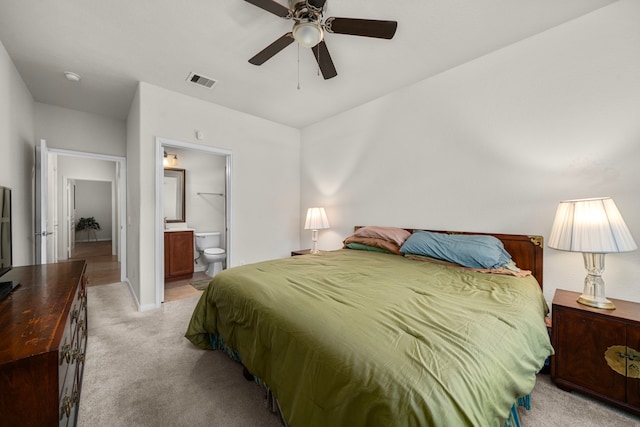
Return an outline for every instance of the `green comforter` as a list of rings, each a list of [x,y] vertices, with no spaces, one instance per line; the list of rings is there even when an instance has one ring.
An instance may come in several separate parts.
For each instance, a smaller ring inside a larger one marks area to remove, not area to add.
[[[345,249],[252,264],[223,271],[214,278],[196,306],[186,335],[195,345],[211,350],[210,334],[220,338],[239,355],[247,369],[269,385],[289,426],[500,426],[517,397],[529,394],[535,383],[535,375],[552,351],[544,321],[548,309],[536,279],[479,273],[380,253]]]

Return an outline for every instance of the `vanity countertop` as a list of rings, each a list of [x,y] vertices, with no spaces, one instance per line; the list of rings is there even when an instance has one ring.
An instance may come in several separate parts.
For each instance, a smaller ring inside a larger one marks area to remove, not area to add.
[[[194,231],[195,233],[195,229],[191,228],[166,228],[165,227],[164,232],[171,232],[188,231]]]

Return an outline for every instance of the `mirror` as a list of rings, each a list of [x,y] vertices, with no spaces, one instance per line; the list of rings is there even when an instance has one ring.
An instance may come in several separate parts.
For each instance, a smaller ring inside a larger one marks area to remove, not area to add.
[[[185,222],[185,169],[169,168],[164,168],[163,197],[164,207],[163,212],[167,222],[171,223],[178,222]]]

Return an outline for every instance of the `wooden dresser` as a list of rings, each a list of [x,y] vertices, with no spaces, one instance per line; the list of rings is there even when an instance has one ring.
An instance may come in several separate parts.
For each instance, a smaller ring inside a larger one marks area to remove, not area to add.
[[[0,426],[75,426],[77,418],[87,338],[87,305],[85,261],[72,261],[55,264],[16,267],[4,276],[2,280],[18,280],[22,284],[0,303]]]

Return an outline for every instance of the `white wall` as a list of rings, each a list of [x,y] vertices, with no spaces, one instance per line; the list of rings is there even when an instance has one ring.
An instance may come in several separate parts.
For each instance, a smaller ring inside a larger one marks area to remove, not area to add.
[[[156,225],[147,219],[155,216],[155,138],[160,137],[224,149],[232,152],[233,161],[231,182],[232,186],[231,217],[232,235],[232,261],[235,265],[286,256],[299,244],[300,170],[299,130],[295,129],[170,91],[142,82],[130,114],[127,146],[130,213],[132,226],[129,230],[129,241],[140,241],[139,248],[129,244],[128,258],[131,266],[139,256],[139,277],[128,276],[142,310],[155,305],[156,281],[163,281],[163,277],[155,277],[154,246],[162,243],[155,241]],[[196,129],[204,133],[203,141],[195,138]],[[138,123],[131,123],[131,119],[137,119]]]
[[[326,206],[332,229],[320,232],[320,249],[338,248],[355,225],[385,225],[439,229],[549,235],[557,203],[565,199],[601,196],[613,196],[636,240],[640,244],[640,167],[640,25],[640,2],[622,1],[327,120],[302,129],[301,214],[314,205]],[[585,272],[580,254],[564,253],[545,248],[544,294],[550,302],[557,287],[581,292]],[[640,251],[608,255],[605,276],[608,296],[640,301]],[[306,248],[310,245],[310,234],[303,234]]]
[[[121,156],[126,156],[126,123],[121,120],[113,119],[108,117],[41,103],[35,103],[35,118],[36,140],[45,139],[49,148],[53,148],[108,155]]]
[[[140,151],[141,145],[141,114],[140,87],[138,86],[128,114],[126,135],[127,135],[126,153],[127,161],[127,176],[126,205],[127,209],[126,218],[127,241],[126,260],[127,269],[126,276],[139,305],[140,295],[140,253],[141,249],[140,234],[140,225],[142,220],[140,214],[141,177],[138,166],[141,161]],[[152,191],[151,186],[147,191]]]
[[[18,73],[3,45],[0,41],[0,154],[0,185],[12,188],[12,223],[13,245],[13,265],[30,265],[33,261],[33,196],[32,192],[33,178],[34,156],[34,101],[24,82]]]

